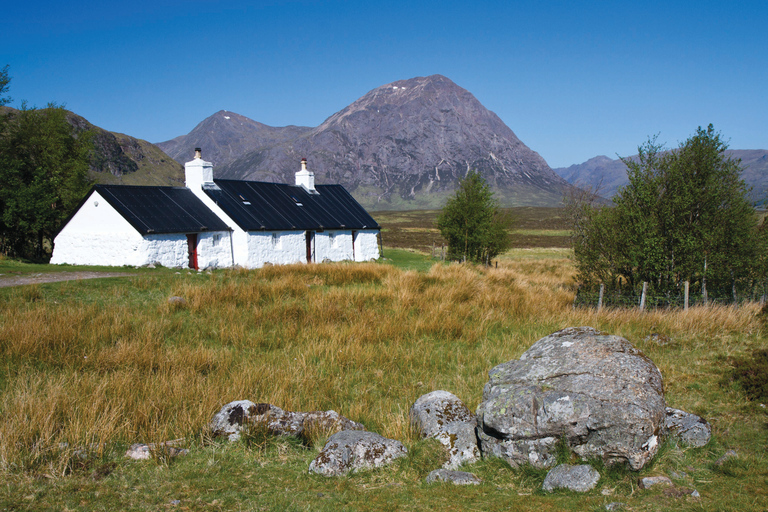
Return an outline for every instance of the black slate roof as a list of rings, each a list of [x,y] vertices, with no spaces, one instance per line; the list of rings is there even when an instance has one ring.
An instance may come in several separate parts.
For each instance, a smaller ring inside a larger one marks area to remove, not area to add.
[[[316,194],[309,193],[303,186],[263,182],[215,179],[214,182],[217,187],[204,187],[205,192],[245,231],[273,230],[380,229],[379,225],[342,185],[316,185]]]
[[[96,191],[130,223],[140,234],[194,233],[206,231],[230,231],[230,227],[199,200],[190,189],[182,187],[103,185],[95,185],[83,203]]]

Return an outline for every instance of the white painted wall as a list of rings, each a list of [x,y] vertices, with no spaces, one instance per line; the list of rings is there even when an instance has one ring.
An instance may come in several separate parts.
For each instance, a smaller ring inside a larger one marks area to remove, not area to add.
[[[374,230],[359,230],[357,234],[355,242],[355,261],[364,261],[375,260],[380,257],[377,234],[378,236],[378,231]]]
[[[353,260],[352,232],[348,230],[339,230],[337,231],[330,230],[326,231],[315,233],[316,262],[331,261]]]
[[[119,266],[124,265],[140,265],[142,260],[142,249],[143,238],[98,192],[94,192],[54,239],[54,246],[50,264],[73,264]]]
[[[200,269],[213,268],[224,268],[233,266],[233,241],[231,232],[204,232],[198,234],[198,266]]]
[[[280,232],[248,232],[248,268],[261,268],[265,263],[280,264],[288,264],[304,262],[306,258],[305,231],[282,231]]]

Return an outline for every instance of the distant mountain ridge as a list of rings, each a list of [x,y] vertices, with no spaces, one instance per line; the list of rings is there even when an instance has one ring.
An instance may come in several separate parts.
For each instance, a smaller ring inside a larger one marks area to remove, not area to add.
[[[298,126],[272,127],[232,112],[221,110],[202,121],[188,134],[157,144],[157,146],[181,164],[190,160],[196,147],[204,148],[206,160],[212,162],[216,167],[225,166],[249,151],[295,138],[311,130],[311,128]]]
[[[467,91],[440,74],[393,82],[374,89],[314,128],[291,127],[272,128],[232,113],[219,112],[200,123],[190,134],[157,144],[171,155],[180,154],[179,162],[188,160],[194,147],[203,147],[203,157],[214,162],[214,173],[220,177],[292,183],[302,157],[307,157],[318,184],[341,183],[366,207],[376,209],[419,209],[440,207],[459,181],[471,168],[478,171],[486,178],[502,205],[558,205],[570,185],[552,171],[543,159],[519,140],[512,130]]]
[[[619,159],[614,159],[604,156],[597,156],[582,163],[563,168],[555,168],[554,171],[570,183],[578,187],[588,188],[596,192],[603,197],[610,198],[617,194],[620,188],[628,183],[626,165]],[[740,159],[743,168],[742,177],[746,184],[752,188],[748,198],[755,203],[765,204],[768,199],[768,150],[726,150],[726,154],[735,159]],[[628,158],[637,159],[636,155]]]

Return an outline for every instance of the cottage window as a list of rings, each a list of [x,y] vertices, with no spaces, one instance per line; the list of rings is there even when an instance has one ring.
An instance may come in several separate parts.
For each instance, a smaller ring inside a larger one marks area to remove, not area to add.
[[[214,234],[212,238],[212,244],[214,247],[218,246],[218,245],[220,241],[221,235],[217,234]]]

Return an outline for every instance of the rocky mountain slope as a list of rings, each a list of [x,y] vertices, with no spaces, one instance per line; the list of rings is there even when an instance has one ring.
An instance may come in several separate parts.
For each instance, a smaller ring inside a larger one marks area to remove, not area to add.
[[[184,163],[192,158],[195,147],[204,148],[204,156],[206,160],[212,162],[216,168],[229,164],[244,154],[254,150],[295,138],[311,130],[309,127],[290,126],[284,127],[271,127],[235,113],[222,110],[203,120],[188,134],[157,144],[158,147],[180,163]]]
[[[215,162],[215,176],[292,183],[302,157],[306,157],[318,183],[341,183],[365,206],[374,209],[414,209],[439,207],[470,168],[482,173],[503,205],[552,205],[560,202],[568,186],[565,180],[556,175],[539,155],[523,144],[497,116],[485,108],[472,94],[440,74],[394,82],[374,89],[315,128],[286,127],[282,133],[234,114],[219,112],[201,123],[196,137],[185,136],[202,148],[204,157]],[[249,151],[228,162],[250,137],[256,141]],[[172,144],[179,144],[181,137],[158,145],[174,155]],[[230,142],[225,133],[238,132],[236,142]],[[203,136],[207,129],[212,150],[205,145]],[[245,135],[251,129],[255,135]]]
[[[555,172],[573,185],[594,190],[603,197],[609,198],[614,196],[620,188],[628,183],[626,165],[619,159],[614,159],[604,156],[597,156],[583,163],[570,166],[566,168],[555,168]],[[734,159],[741,159],[741,164],[743,168],[742,178],[752,189],[749,196],[752,201],[759,204],[764,204],[768,198],[768,150],[727,150],[726,153]]]

